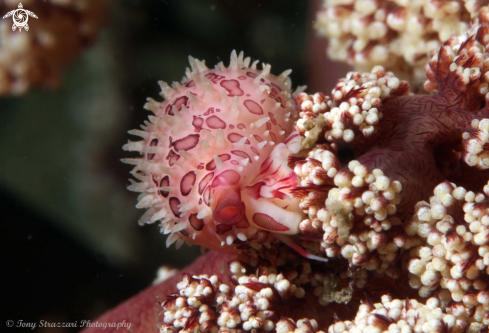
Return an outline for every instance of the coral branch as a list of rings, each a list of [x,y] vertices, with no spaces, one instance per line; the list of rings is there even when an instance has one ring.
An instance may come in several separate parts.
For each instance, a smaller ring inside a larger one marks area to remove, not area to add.
[[[489,36],[489,9],[485,7],[480,10],[480,12],[467,33],[452,37],[446,41],[440,49],[437,55],[433,56],[426,68],[426,75],[428,79],[424,86],[427,91],[439,90],[439,94],[443,95],[451,105],[457,105],[469,111],[477,110],[484,106],[486,101],[488,89],[489,75],[489,56],[486,52],[486,47]]]
[[[488,276],[489,252],[489,205],[487,197],[489,193],[489,185],[484,186],[484,193],[476,193],[446,182],[436,187],[429,203],[425,202],[418,203],[416,213],[413,219],[406,224],[410,234],[416,233],[425,240],[425,243],[411,250],[410,254],[413,258],[409,263],[408,268],[411,274],[410,281],[411,288],[419,289],[419,294],[423,297],[430,296],[435,291],[441,288],[439,296],[445,303],[451,303],[446,306],[453,313],[471,313],[474,321],[488,325],[486,316],[489,312]]]
[[[316,28],[319,34],[329,39],[328,55],[331,59],[348,63],[360,71],[368,71],[378,64],[382,64],[386,69],[395,71],[397,75],[409,78],[415,88],[425,80],[424,68],[433,52],[436,52],[440,45],[454,35],[461,35],[467,31],[471,18],[476,17],[484,1],[449,1],[427,0],[418,1],[414,3],[410,1],[381,0],[324,0],[324,8],[317,13]]]
[[[306,149],[312,148],[314,143],[323,136],[329,142],[344,142],[349,143],[357,139],[360,132],[365,137],[369,137],[375,133],[383,115],[380,110],[384,101],[389,98],[409,94],[409,84],[405,81],[401,81],[391,72],[386,72],[382,66],[377,66],[369,73],[362,73],[352,72],[348,73],[345,79],[341,79],[333,90],[331,97],[318,93],[312,96],[302,93],[295,96],[296,102],[300,109],[300,118],[297,122],[296,128],[304,137],[301,148]]]

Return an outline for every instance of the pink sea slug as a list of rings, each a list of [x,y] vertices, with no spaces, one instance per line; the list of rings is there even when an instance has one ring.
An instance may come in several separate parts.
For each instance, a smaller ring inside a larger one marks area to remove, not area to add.
[[[299,205],[299,199],[291,197],[289,191],[298,184],[297,176],[287,165],[289,155],[299,152],[301,138],[294,129],[297,113],[290,86],[289,70],[276,77],[270,73],[271,66],[264,64],[262,70],[257,69],[258,60],[250,64],[250,59],[233,51],[228,68],[220,63],[213,69],[206,68],[205,63],[190,57],[190,65],[183,83],[174,83],[172,88],[160,81],[165,102],[158,102],[150,98],[144,107],[154,113],[140,130],[134,130],[129,133],[141,137],[143,141],[126,143],[124,149],[143,153],[143,158],[123,160],[135,166],[131,174],[141,182],[134,182],[128,189],[141,192],[137,208],[149,208],[139,222],[148,224],[160,220],[160,228],[163,233],[170,233],[166,244],[185,241],[224,251],[253,247],[258,248],[269,241],[268,231],[287,234],[297,234],[302,215]]]

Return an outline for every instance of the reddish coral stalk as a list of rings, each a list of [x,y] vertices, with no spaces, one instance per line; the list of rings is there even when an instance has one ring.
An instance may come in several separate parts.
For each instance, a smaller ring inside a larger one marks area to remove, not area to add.
[[[157,321],[157,317],[163,311],[158,303],[165,300],[167,296],[175,291],[175,286],[182,278],[182,274],[179,273],[157,285],[148,288],[111,310],[107,312],[97,319],[93,320],[92,323],[120,323],[124,321],[131,323],[131,327],[127,329],[127,332],[138,333],[147,333],[158,332]],[[235,258],[236,256],[211,251],[197,259],[194,263],[182,270],[189,274],[216,274],[224,281],[229,282],[229,278],[220,271],[224,269],[227,270],[227,262]],[[121,332],[121,329],[109,328],[105,329],[102,327],[90,327],[81,331],[85,333],[110,332]]]

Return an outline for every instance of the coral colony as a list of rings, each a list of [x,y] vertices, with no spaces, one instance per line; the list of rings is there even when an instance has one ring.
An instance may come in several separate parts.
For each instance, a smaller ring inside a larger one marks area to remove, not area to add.
[[[388,70],[394,70],[399,75],[410,78],[414,83],[422,83],[425,79],[424,68],[429,59],[428,54],[432,51],[439,48],[443,42],[455,35],[462,35],[468,30],[470,19],[476,16],[482,6],[487,5],[487,1],[473,0],[442,1],[432,0],[387,0],[383,1],[375,0],[326,0],[324,8],[317,14],[316,27],[319,34],[325,36],[329,39],[328,55],[331,59],[346,62],[359,71],[369,71],[373,66],[381,64]]]
[[[392,72],[376,64],[381,59],[369,54],[369,72],[351,72],[339,81],[329,96],[292,90],[287,71],[275,77],[265,63],[260,71],[256,63],[233,51],[228,68],[221,63],[212,69],[192,58],[183,83],[161,84],[164,103],[149,99],[145,107],[154,113],[141,129],[129,132],[143,140],[129,143],[123,149],[140,152],[142,157],[124,161],[134,165],[131,190],[141,192],[137,207],[148,209],[141,219],[140,224],[159,222],[162,233],[169,234],[168,244],[185,242],[240,255],[228,265],[228,284],[216,276],[186,275],[161,305],[160,332],[240,332],[244,331],[309,332],[485,332],[489,323],[489,127],[489,52],[489,8],[478,8],[470,25],[459,23],[453,32],[467,26],[466,32],[449,38],[445,21],[461,13],[444,7],[453,16],[433,17],[429,27],[439,31],[441,44],[427,63],[423,94],[413,95],[409,83],[396,77],[396,64],[390,64]],[[369,14],[363,21],[384,20],[397,32],[415,16],[414,9],[384,5],[378,1],[359,1],[352,5],[331,5],[318,15],[328,31],[332,31],[340,11],[344,21]],[[354,52],[372,37],[373,32],[364,39],[359,37],[350,44],[333,35],[333,50],[347,48],[353,62],[364,59]],[[392,36],[370,47],[371,52],[393,40]],[[330,314],[320,315],[320,308],[332,305]],[[425,10],[425,15],[435,15],[433,11]]]

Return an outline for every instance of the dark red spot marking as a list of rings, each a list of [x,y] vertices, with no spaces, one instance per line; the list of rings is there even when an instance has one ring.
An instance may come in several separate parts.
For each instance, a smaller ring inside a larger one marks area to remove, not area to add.
[[[226,128],[226,124],[223,120],[218,117],[213,115],[213,116],[210,117],[206,119],[206,123],[209,128],[216,129],[224,129]]]
[[[268,111],[268,116],[269,116],[271,121],[273,125],[277,125],[277,122],[275,117],[273,113],[269,112]]]
[[[193,119],[192,124],[195,128],[194,131],[198,133],[202,128],[203,122],[204,124],[204,119],[200,117],[193,116]]]
[[[180,205],[180,201],[179,199],[175,197],[171,197],[169,200],[170,207],[175,217],[180,217],[180,214],[178,206]]]
[[[196,230],[198,231],[202,230],[204,226],[204,222],[203,219],[201,219],[197,218],[197,213],[196,215],[195,213],[190,215],[189,220],[190,225]]]
[[[243,137],[244,136],[237,133],[230,133],[227,137],[230,142],[233,143],[240,141]],[[250,144],[250,141],[247,139],[245,143],[246,144]]]
[[[271,130],[271,123],[270,122],[266,122],[266,128],[267,130]]]
[[[239,162],[235,160],[231,160],[230,163],[234,165],[239,165]]]
[[[189,233],[185,230],[181,230],[180,233],[185,236],[188,237],[189,237]]]
[[[220,85],[228,92],[228,96],[241,96],[245,93],[244,92],[240,87],[240,83],[236,80],[224,80],[220,82]]]
[[[272,86],[279,91],[282,91],[282,89],[277,85],[271,82],[270,83],[271,87]]]
[[[170,151],[166,158],[169,162],[168,162],[170,166],[173,166],[176,161],[180,158],[180,155],[176,154],[173,150],[170,150]]]
[[[179,112],[181,110],[183,105],[185,105],[187,108],[188,106],[188,97],[186,96],[182,96],[177,98],[174,101],[166,107],[165,112],[166,114],[171,115],[173,116],[174,114],[172,108],[174,105]]]
[[[157,185],[158,187],[158,181],[154,175],[152,175],[152,180],[156,187]]]
[[[272,89],[272,90],[268,97],[274,100],[278,103],[281,105],[279,106],[285,107],[285,104],[277,93],[275,89]]]
[[[243,123],[239,123],[237,126],[238,129],[246,129],[246,127]]]
[[[187,196],[191,191],[195,183],[196,179],[196,175],[194,171],[189,172],[183,176],[180,185],[180,190],[183,196]]]
[[[239,150],[234,150],[230,152],[233,154],[239,156],[246,159],[247,158],[249,159],[249,163],[252,163],[252,161],[250,157],[246,152]]]
[[[192,87],[196,85],[194,81],[195,80],[192,80],[185,84],[186,87]]]
[[[158,144],[158,139],[154,138],[156,139],[152,139],[151,143],[150,141],[150,146],[157,146]],[[152,160],[154,158],[155,154],[147,154],[147,158],[148,160]]]
[[[210,114],[214,113],[214,109],[215,108],[211,107],[202,115],[204,116],[208,116]]]
[[[260,175],[264,173],[269,169],[272,164],[273,161],[272,160],[270,157],[270,153],[262,164],[260,168]]]
[[[203,199],[206,205],[209,206],[210,206],[211,187],[209,186],[205,188],[203,195]]]
[[[282,231],[282,232],[290,230],[288,227],[274,220],[273,218],[266,214],[260,213],[255,213],[253,216],[253,222],[257,225],[267,230],[274,231]]]
[[[256,135],[253,135],[253,136],[258,142],[262,142],[266,140],[263,140],[260,136]]]
[[[204,164],[202,163],[198,165],[197,168],[197,169],[201,170],[204,169]]]
[[[263,99],[259,102],[262,104],[267,100],[265,99]]]
[[[232,124],[230,124],[229,127],[229,129],[234,129],[235,126]]]
[[[254,146],[250,147],[253,152],[257,155],[259,156],[260,155],[258,150],[254,147],[252,147]]]
[[[220,109],[218,108],[217,107],[216,112],[220,112]]]
[[[199,205],[201,205],[203,201],[202,198],[200,198],[198,204]]]
[[[248,78],[245,76],[239,76],[238,79],[241,80],[245,80]]]
[[[168,186],[170,186],[169,176],[164,176],[160,182],[159,187]],[[170,192],[166,191],[159,190],[159,193],[166,198],[169,194],[169,193]]]
[[[246,74],[248,77],[255,78],[259,75],[258,74],[251,72],[247,72]]]
[[[273,142],[276,142],[276,135],[272,132],[269,133],[269,134],[272,139]]]
[[[175,148],[176,151],[183,150],[189,150],[195,147],[198,143],[200,138],[200,134],[192,134],[176,141],[172,142],[172,144]]]
[[[206,164],[206,169],[210,171],[215,169],[216,167],[215,161],[213,160]],[[223,162],[226,161],[230,160],[231,156],[228,154],[220,154],[222,155],[218,155],[218,156]]]
[[[222,224],[218,224],[216,227],[216,234],[221,235],[222,235],[231,230],[232,228],[232,226],[230,225]]]
[[[251,95],[250,94],[246,94],[247,97],[251,97]]]
[[[252,100],[248,99],[249,100],[245,100],[243,104],[248,110],[250,112],[257,115],[261,115],[263,114],[263,110],[261,106],[259,104]]]
[[[210,182],[214,176],[214,172],[210,172],[212,173],[208,173],[199,183],[199,194],[202,195],[202,194],[204,191],[204,190]]]
[[[211,72],[205,75],[205,77],[209,79],[212,83],[216,84],[218,81],[226,77],[222,76],[221,76],[215,73]]]

